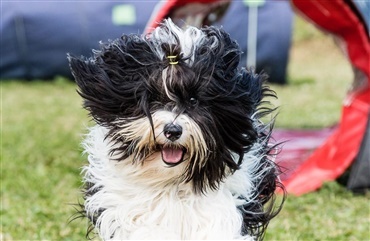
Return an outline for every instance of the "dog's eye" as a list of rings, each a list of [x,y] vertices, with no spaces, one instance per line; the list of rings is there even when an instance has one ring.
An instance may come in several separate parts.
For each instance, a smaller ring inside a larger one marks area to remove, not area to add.
[[[189,101],[190,105],[192,106],[196,106],[198,104],[198,100],[196,98],[192,97],[191,97]]]

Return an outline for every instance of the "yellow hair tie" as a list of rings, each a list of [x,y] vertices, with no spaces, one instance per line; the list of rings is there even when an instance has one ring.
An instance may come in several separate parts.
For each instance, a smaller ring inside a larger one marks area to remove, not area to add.
[[[178,61],[174,61],[177,57],[177,55],[171,55],[173,56],[168,56],[165,58],[169,59],[169,64],[174,65],[178,64]]]

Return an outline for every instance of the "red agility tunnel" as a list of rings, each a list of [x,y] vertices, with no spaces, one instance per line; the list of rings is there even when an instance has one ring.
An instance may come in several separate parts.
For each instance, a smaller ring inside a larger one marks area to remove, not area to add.
[[[317,0],[292,0],[293,5],[299,13],[305,16],[320,28],[332,34],[345,44],[343,45],[354,70],[355,75],[354,84],[354,89],[348,94],[343,103],[341,120],[336,130],[327,139],[290,177],[283,182],[288,192],[296,195],[300,195],[320,188],[323,182],[337,179],[354,161],[357,158],[360,151],[361,143],[365,143],[365,136],[370,110],[370,47],[368,31],[365,22],[360,13],[352,1],[346,0],[319,1]],[[361,151],[368,152],[369,146],[363,146]],[[370,173],[370,169],[366,172]]]
[[[316,190],[321,187],[324,182],[335,180],[340,176],[352,165],[356,162],[363,161],[362,167],[357,166],[357,174],[365,178],[361,185],[366,188],[370,187],[369,175],[370,171],[369,143],[370,137],[370,56],[370,47],[368,27],[366,23],[366,16],[362,14],[355,1],[347,0],[290,0],[291,4],[295,11],[323,30],[330,33],[340,41],[353,67],[354,73],[353,89],[348,94],[343,102],[341,120],[335,129],[329,129],[308,133],[304,131],[290,130],[277,130],[275,138],[292,136],[293,147],[282,151],[278,159],[279,164],[290,174],[281,177],[283,182],[289,194],[299,195]],[[146,31],[150,32],[165,17],[179,17],[183,23],[191,24],[195,22],[199,25],[206,24],[211,25],[212,21],[222,16],[222,12],[226,11],[229,1],[214,1],[210,0],[194,1],[180,1],[172,0],[165,2],[161,2],[157,7],[148,23]],[[308,152],[311,147],[306,144],[315,139],[325,139],[312,153]],[[299,153],[301,158],[306,158],[302,161],[295,162],[288,157],[293,153]],[[294,148],[294,139],[301,140],[305,145],[298,147]],[[211,13],[217,13],[214,17],[210,18]],[[367,11],[370,11],[370,5],[368,5]],[[196,8],[196,3],[201,4]],[[300,163],[296,166],[291,164]]]

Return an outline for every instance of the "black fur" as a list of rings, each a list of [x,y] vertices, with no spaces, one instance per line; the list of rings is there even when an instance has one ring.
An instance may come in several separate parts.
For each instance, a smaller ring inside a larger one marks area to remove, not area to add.
[[[78,93],[84,98],[84,106],[98,124],[110,128],[110,136],[119,130],[116,120],[125,122],[144,117],[151,119],[151,113],[161,109],[172,110],[176,105],[178,114],[186,113],[199,125],[207,142],[210,154],[205,166],[196,170],[188,170],[184,177],[187,182],[191,182],[198,193],[205,193],[208,188],[216,190],[229,169],[233,172],[239,168],[244,156],[256,142],[264,143],[265,147],[262,152],[268,156],[269,152],[268,141],[271,130],[257,120],[273,110],[267,107],[259,108],[264,97],[276,95],[263,85],[267,77],[263,74],[257,74],[250,70],[238,68],[240,53],[237,43],[223,30],[213,27],[207,27],[202,29],[206,36],[196,47],[194,56],[186,56],[183,54],[179,44],[162,43],[161,47],[166,56],[176,54],[178,64],[172,66],[169,59],[159,57],[157,53],[158,40],[150,36],[124,35],[120,38],[102,45],[101,50],[94,52],[94,56],[88,59],[69,56],[70,66],[79,88]],[[265,173],[259,181],[255,202],[240,208],[244,214],[244,233],[253,234],[261,239],[269,220],[281,209],[274,210],[271,202],[266,210],[263,205],[274,199],[275,188],[280,184],[277,180],[278,168],[274,167],[269,173]],[[176,98],[171,100],[165,93],[162,78],[162,71],[167,68],[173,68],[175,82],[166,88]],[[122,159],[133,154],[132,143],[116,137],[114,141],[121,144],[119,149],[111,150],[122,154]],[[275,164],[266,157],[266,164],[261,167],[260,173],[264,173],[264,168]],[[236,153],[239,157],[236,163],[231,154]],[[194,57],[194,61],[189,65],[186,61]],[[216,48],[209,47],[216,44]]]

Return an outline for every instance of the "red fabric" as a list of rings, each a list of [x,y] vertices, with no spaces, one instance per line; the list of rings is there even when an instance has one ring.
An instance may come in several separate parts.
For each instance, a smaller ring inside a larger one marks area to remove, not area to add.
[[[368,84],[365,88],[349,95],[343,105],[341,121],[337,130],[327,139],[325,143],[312,154],[288,179],[283,181],[288,193],[300,195],[320,188],[323,182],[334,180],[342,174],[351,164],[359,151],[360,145],[366,129],[367,120],[370,109],[370,64],[369,62],[370,50],[369,38],[365,28],[357,16],[349,6],[349,2],[345,0],[333,0],[329,1],[321,0],[291,0],[296,8],[323,29],[332,33],[341,38],[346,44],[348,56],[353,66],[361,71],[366,75]]]
[[[324,143],[326,139],[334,133],[337,129],[337,127],[333,127],[331,128],[320,129],[312,130],[307,130],[279,129],[274,129],[272,136],[274,140],[278,140],[278,142],[282,142],[281,147],[277,156],[276,161],[282,169],[282,173],[279,178],[284,181],[290,178],[299,167],[311,156],[314,151]]]
[[[370,51],[369,38],[365,28],[358,17],[349,6],[348,1],[344,0],[291,0],[294,5],[302,14],[306,16],[314,22],[321,28],[334,34],[342,38],[347,44],[347,51],[352,64],[362,71],[370,78],[370,70],[369,72],[370,64]]]
[[[153,17],[149,21],[148,25],[146,27],[145,33],[149,33],[156,27],[157,27],[160,22],[165,18],[176,8],[178,8],[187,4],[195,2],[200,3],[210,3],[218,1],[219,0],[168,0],[164,2],[159,2],[158,6],[157,4],[158,9],[156,9],[153,13]]]
[[[321,188],[322,182],[334,180],[344,172],[351,164],[358,153],[363,136],[365,132],[368,114],[369,112],[369,104],[366,104],[360,100],[355,100],[351,105],[343,107],[342,118],[338,129],[326,140],[324,144],[315,151],[289,178],[283,181],[287,191],[292,194],[299,195]],[[370,90],[366,93],[370,96]],[[289,169],[290,167],[284,167]]]

